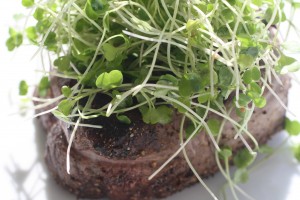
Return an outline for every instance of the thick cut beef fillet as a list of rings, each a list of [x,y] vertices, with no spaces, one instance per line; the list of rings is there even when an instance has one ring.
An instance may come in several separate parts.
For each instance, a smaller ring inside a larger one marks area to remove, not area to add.
[[[174,115],[172,123],[165,125],[150,125],[144,124],[138,111],[133,111],[126,114],[131,118],[133,123],[129,125],[122,124],[114,117],[97,119],[91,122],[103,125],[104,129],[98,129],[79,127],[70,152],[71,170],[69,175],[66,170],[66,155],[68,143],[72,128],[57,119],[50,114],[41,116],[40,119],[47,132],[46,153],[45,158],[49,169],[57,182],[79,197],[92,198],[107,197],[114,200],[133,200],[152,199],[165,197],[197,182],[197,180],[187,165],[182,152],[156,176],[149,182],[148,177],[160,166],[180,147],[179,132],[181,115]],[[260,143],[265,143],[270,136],[283,126],[285,111],[268,90],[265,95],[268,103],[263,109],[255,109],[254,114],[248,124],[248,129]],[[186,148],[187,154],[195,168],[202,177],[207,177],[218,171],[214,155],[215,149],[206,133],[202,131],[193,138]],[[228,121],[225,126],[219,146],[230,146],[234,152],[244,147],[240,139],[234,139],[236,131]],[[287,100],[287,95],[290,84],[288,76],[281,77],[283,86],[277,83],[272,84],[273,89],[285,104]],[[60,88],[65,82],[54,78],[49,96],[56,96],[60,94]],[[215,114],[210,114],[209,117],[219,118]],[[250,139],[244,134],[247,141],[252,144]],[[236,118],[233,113],[232,117]]]

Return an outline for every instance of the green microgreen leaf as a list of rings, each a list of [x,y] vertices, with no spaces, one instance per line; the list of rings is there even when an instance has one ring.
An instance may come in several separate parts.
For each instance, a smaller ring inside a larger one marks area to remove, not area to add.
[[[61,89],[62,94],[66,97],[69,97],[70,96],[72,92],[71,88],[70,88],[67,86],[63,86]]]
[[[7,39],[6,44],[8,50],[11,51],[15,49],[15,48],[20,46],[23,42],[23,35],[12,28],[10,28],[9,31],[10,37]]]
[[[300,2],[293,2],[292,0],[291,4],[292,2],[292,7],[296,9],[299,9],[300,7]]]
[[[234,174],[234,181],[237,183],[243,183],[247,182],[249,178],[249,174],[247,170],[244,168],[240,168],[242,169],[237,169],[235,173]]]
[[[98,76],[106,71],[106,69],[103,63],[103,60],[98,60],[100,61],[95,62],[91,69],[87,72],[85,76],[81,77],[81,83],[84,85],[92,87],[96,87],[96,81]]]
[[[160,112],[160,116],[157,120],[157,123],[163,124],[167,124],[171,122],[172,121],[173,113],[173,109],[169,108],[171,107],[165,106],[158,106],[156,109],[159,114]]]
[[[19,14],[15,14],[13,15],[13,19],[16,21],[18,21],[25,18],[26,16],[24,14],[20,13]]]
[[[251,102],[251,98],[248,96],[242,93],[242,94],[239,95],[238,105],[239,104],[241,106],[246,106]]]
[[[45,40],[44,44],[47,48],[48,50],[52,51],[56,51],[57,47],[56,33],[54,32],[50,32],[47,36]]]
[[[168,74],[160,76],[158,83],[159,84],[168,85],[177,86],[179,81],[178,78],[175,77],[175,76]]]
[[[252,81],[252,70],[246,70],[243,75],[243,80],[246,84],[250,84]]]
[[[300,53],[300,41],[285,41],[287,42],[283,42],[281,45],[284,50],[290,53]]]
[[[300,63],[299,61],[295,61],[295,62],[289,65],[284,66],[282,69],[281,74],[284,74],[288,72],[296,72],[300,70]]]
[[[251,92],[255,93],[254,97],[259,97],[260,96],[262,92],[262,88],[255,82],[254,82],[250,83],[249,93],[250,92]]]
[[[35,27],[33,25],[32,27],[28,27],[26,30],[26,33],[27,37],[31,42],[36,43],[38,42],[36,41],[38,37],[38,35]]]
[[[112,43],[106,43],[102,45],[102,49],[104,53],[104,55],[108,62],[113,62],[115,66],[116,65],[120,64],[122,62],[123,56],[122,57],[123,51],[125,51],[129,46],[129,41],[127,37],[126,37],[122,34],[117,34],[113,41],[111,40],[110,42]],[[116,47],[115,45],[114,47],[113,43],[117,43]]]
[[[224,160],[229,159],[232,155],[232,150],[229,148],[223,148],[219,153],[220,158]]]
[[[283,54],[281,54],[281,56],[278,62],[277,66],[275,66],[275,69],[277,73],[280,73],[284,67],[292,64],[296,62],[297,60],[294,58],[287,56]]]
[[[181,97],[177,99],[177,100],[186,106],[189,107],[191,106],[191,103],[188,97]],[[174,103],[173,105],[176,109],[177,107],[178,112],[183,113],[187,112],[186,111],[186,109],[182,106]]]
[[[88,17],[94,20],[95,20],[105,13],[105,12],[108,8],[108,4],[107,0],[87,0],[85,6],[84,10]]]
[[[292,149],[293,149],[294,156],[299,163],[300,161],[300,145],[298,144],[299,145],[294,145]]]
[[[288,118],[286,118],[285,121],[285,129],[288,133],[288,134],[292,136],[296,136],[300,134],[300,122],[295,120],[291,120]]]
[[[252,70],[252,80],[257,81],[259,81],[261,77],[261,73],[258,67],[253,67]]]
[[[125,115],[117,115],[117,119],[121,122],[125,124],[131,124],[131,122],[130,118]]]
[[[42,77],[39,83],[38,88],[39,96],[41,97],[45,97],[47,95],[49,87],[50,87],[50,82],[47,76],[43,76],[45,77]]]
[[[227,98],[227,94],[228,96],[230,92],[227,91],[230,91],[232,88],[232,82],[234,78],[234,76],[233,74],[227,66],[223,66],[219,68],[218,74],[219,84],[218,82],[218,87],[222,89],[221,94],[225,97]]]
[[[255,98],[253,101],[256,107],[261,108],[265,107],[267,103],[266,98],[264,97],[257,97],[259,98]]]
[[[201,78],[198,74],[194,73],[188,73],[190,74],[185,74],[182,78],[179,83],[179,91],[180,95],[187,97],[196,92],[199,92],[203,83],[203,79],[201,79]]]
[[[46,18],[42,20],[37,22],[36,27],[37,32],[42,34],[46,33],[51,25],[51,21],[48,19]],[[53,33],[52,34],[53,36]]]
[[[133,105],[133,98],[130,96],[126,97],[128,98],[123,99],[123,100],[118,106],[119,109],[124,108],[125,108],[129,107]],[[115,100],[116,99],[118,100],[119,98],[117,97],[121,95],[121,93],[119,91],[115,90],[114,90],[112,94],[113,94]]]
[[[28,92],[28,83],[27,85],[26,81],[22,80],[21,82],[20,80],[19,87],[19,95],[23,96],[27,94]]]
[[[59,119],[63,119],[67,121],[68,121],[68,119],[66,115],[65,115],[61,112],[57,110],[53,110],[55,111],[52,111],[52,114]]]
[[[164,106],[159,106],[156,108],[146,108],[142,113],[143,117],[143,121],[146,123],[151,124],[155,124],[159,123],[162,124],[166,124],[170,122],[171,122],[173,114],[173,110],[172,109],[168,107],[163,105]]]
[[[238,60],[239,65],[241,69],[242,70],[248,68],[250,68],[253,64],[254,60],[253,56],[245,54],[240,54]]]
[[[209,92],[205,92],[207,93],[202,93],[198,98],[198,102],[202,104],[205,103],[210,100],[211,96],[211,93]]]
[[[70,57],[68,56],[62,56],[60,57],[59,57],[53,62],[54,66],[58,67],[58,69],[60,72],[64,72],[68,70],[69,70],[70,66]]]
[[[272,24],[278,24],[276,23],[282,22],[286,20],[286,16],[285,14],[281,9],[280,12],[279,10],[280,14],[278,13],[277,13],[275,18]],[[274,7],[269,7],[266,12],[264,18],[267,22],[271,21],[273,13],[274,13]],[[281,18],[280,17],[281,14]]]
[[[110,89],[115,88],[121,85],[123,81],[123,75],[121,71],[117,70],[113,70],[110,72],[109,73],[105,72],[99,75],[96,81],[96,85],[99,89],[100,88],[107,90]]]
[[[196,126],[195,128],[194,124],[190,124],[186,127],[185,131],[187,139],[188,138],[190,137],[195,130]]]
[[[248,52],[244,50],[250,47],[256,46],[254,41],[253,41],[251,37],[250,37],[244,33],[242,33],[241,35],[240,33],[238,37],[237,37],[241,44],[241,49],[242,47],[240,54],[241,55],[248,55],[253,58],[254,58],[253,55],[250,54],[252,53],[248,54],[246,53]],[[244,32],[244,29],[242,29],[243,31]]]
[[[262,6],[263,2],[262,0],[252,0],[252,2],[253,4],[258,6]]]
[[[64,100],[62,100],[58,105],[58,110],[66,116],[67,116],[71,113],[74,106],[76,102],[72,100],[66,99]]]
[[[116,48],[112,45],[108,43],[105,43],[102,48],[103,48],[105,58],[109,61],[113,61],[116,57],[117,48]]]
[[[246,149],[241,149],[243,150],[238,151],[236,155],[234,157],[233,161],[235,166],[239,168],[245,168],[249,166],[254,160],[254,156]]]
[[[30,7],[34,5],[34,0],[22,0],[22,5],[25,7]]]
[[[266,98],[262,96],[262,89],[256,82],[252,82],[250,85],[250,87],[248,91],[247,92],[247,96],[251,98],[256,107],[261,108],[263,108],[266,104],[267,103]]]
[[[242,49],[240,53],[240,54],[244,54],[252,56],[254,58],[256,58],[257,57],[259,53],[259,49],[256,47],[247,47],[249,48]]]
[[[44,18],[44,13],[45,13],[44,9],[38,7],[38,9],[37,7],[34,13],[33,16],[37,21],[42,21]]]
[[[221,122],[219,120],[215,119],[209,119],[207,122],[207,124],[210,130],[214,136],[217,136],[220,130],[221,124]]]

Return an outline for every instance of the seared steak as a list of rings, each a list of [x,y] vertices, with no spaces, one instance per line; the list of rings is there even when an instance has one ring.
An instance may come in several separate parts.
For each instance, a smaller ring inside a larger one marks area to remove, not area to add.
[[[92,122],[102,125],[104,129],[84,128],[78,128],[70,153],[71,167],[70,176],[66,170],[66,155],[69,137],[72,131],[66,124],[58,120],[50,114],[41,116],[40,119],[47,132],[46,152],[45,159],[50,171],[57,182],[79,197],[92,198],[107,197],[114,200],[136,200],[162,198],[181,190],[197,182],[196,178],[190,169],[181,153],[156,176],[149,182],[148,177],[159,167],[180,147],[179,132],[181,118],[180,114],[175,114],[171,123],[166,125],[149,125],[144,123],[138,111],[132,111],[127,114],[134,122],[129,125],[122,124],[113,116],[109,118],[98,118]],[[248,125],[249,130],[260,144],[266,142],[268,138],[278,130],[282,128],[285,114],[285,110],[272,95],[268,90],[265,94],[267,105],[262,109],[256,109]],[[200,131],[186,147],[187,154],[195,168],[202,177],[207,177],[218,171],[214,155],[215,149],[205,131]],[[234,152],[244,146],[240,139],[233,139],[236,132],[231,123],[227,122],[219,146],[230,146]],[[287,103],[287,95],[290,82],[287,76],[281,77],[284,86],[274,83],[272,87],[283,102]],[[60,88],[64,83],[59,79],[54,81],[49,96],[56,96],[60,94]],[[245,136],[246,140],[251,144],[251,140]],[[215,115],[210,113],[210,117],[218,117]]]

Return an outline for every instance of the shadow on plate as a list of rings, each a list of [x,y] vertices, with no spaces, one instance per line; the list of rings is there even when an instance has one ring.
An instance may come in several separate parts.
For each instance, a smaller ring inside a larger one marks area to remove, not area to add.
[[[23,166],[22,168],[22,163],[19,157],[11,157],[10,162],[6,165],[5,170],[11,181],[15,192],[14,199],[19,200],[76,200],[77,198],[73,195],[64,190],[57,184],[49,173],[45,164],[44,159],[45,148],[46,136],[45,132],[40,124],[37,120],[34,120],[33,123],[35,133],[34,134],[34,144],[36,148],[33,161],[30,161],[29,166],[25,170]],[[18,155],[25,156],[29,155],[20,154]]]

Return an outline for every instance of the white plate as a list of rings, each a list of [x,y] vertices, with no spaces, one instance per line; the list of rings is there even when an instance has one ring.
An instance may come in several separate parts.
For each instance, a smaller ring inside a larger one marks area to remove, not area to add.
[[[12,14],[24,9],[21,8],[19,0],[3,1],[0,10],[0,73],[0,101],[1,105],[0,124],[0,183],[1,187],[0,191],[1,199],[10,200],[74,200],[77,198],[65,191],[53,181],[52,177],[48,174],[43,160],[45,135],[39,124],[33,120],[28,118],[33,114],[29,113],[24,118],[19,115],[9,115],[18,111],[19,101],[17,98],[16,100],[18,83],[20,79],[35,80],[36,75],[32,73],[33,65],[38,66],[38,60],[29,60],[34,53],[35,48],[29,47],[19,49],[16,53],[7,53],[4,43],[8,36],[7,32],[9,25],[15,24],[11,18]],[[300,169],[299,165],[293,158],[290,148],[290,142],[283,146],[279,152],[257,168],[251,173],[249,182],[240,185],[241,188],[258,200],[272,199],[273,200],[296,200],[300,199],[299,195],[300,181]],[[180,200],[184,199],[195,200],[204,200],[211,199],[211,196],[198,184],[168,198],[168,200]],[[299,106],[300,92],[300,86],[294,84],[293,88],[291,89],[289,107],[300,118],[300,110]],[[217,195],[225,181],[219,173],[205,182]],[[286,132],[281,132],[270,141],[270,145],[277,147],[286,136]],[[228,200],[232,199],[228,191]]]

